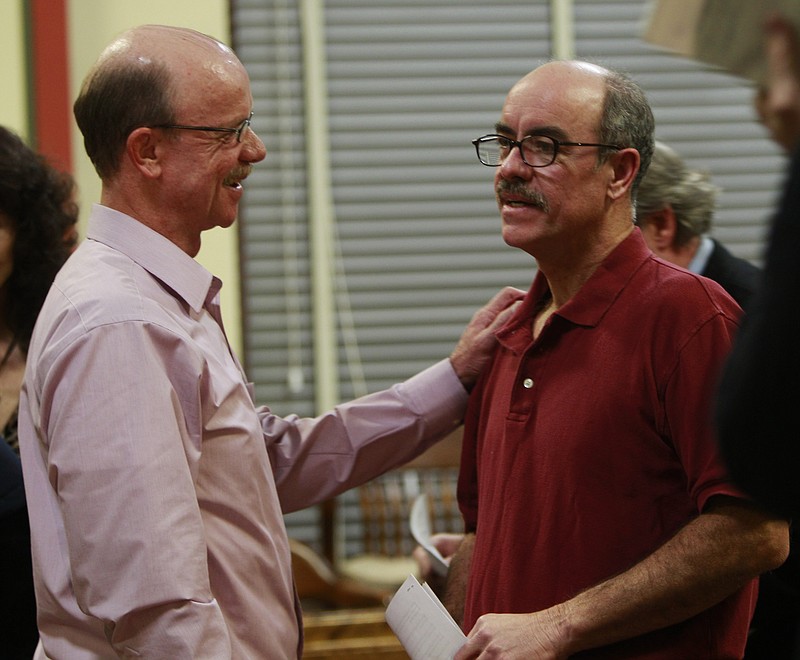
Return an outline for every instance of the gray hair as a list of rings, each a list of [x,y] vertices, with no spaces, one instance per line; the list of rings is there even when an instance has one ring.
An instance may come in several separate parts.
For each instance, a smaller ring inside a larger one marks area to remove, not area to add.
[[[619,71],[609,70],[605,78],[606,90],[598,134],[601,143],[635,148],[640,153],[640,167],[632,187],[632,199],[636,200],[637,190],[649,166],[654,148],[654,117],[643,89],[626,75]],[[601,159],[605,159],[609,153],[601,153]]]
[[[640,221],[647,215],[670,206],[675,214],[677,225],[675,244],[679,246],[686,244],[689,240],[710,230],[717,197],[720,189],[711,183],[709,173],[689,168],[682,158],[668,146],[657,141],[650,168],[640,185],[637,201],[637,215]]]

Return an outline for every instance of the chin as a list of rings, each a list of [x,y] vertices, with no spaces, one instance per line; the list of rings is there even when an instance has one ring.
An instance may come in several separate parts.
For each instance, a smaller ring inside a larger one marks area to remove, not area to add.
[[[221,213],[215,217],[209,217],[209,224],[207,229],[212,229],[217,227],[225,229],[231,227],[235,222],[238,216],[238,208],[237,208],[229,212]]]

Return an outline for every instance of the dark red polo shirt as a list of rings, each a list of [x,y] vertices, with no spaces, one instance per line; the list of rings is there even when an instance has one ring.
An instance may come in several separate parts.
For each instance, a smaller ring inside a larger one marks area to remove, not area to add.
[[[531,332],[534,309],[548,293],[546,279],[538,274],[518,314],[502,329],[495,359],[471,395],[466,419],[459,498],[468,531],[477,532],[467,597],[465,629],[469,630],[483,612],[537,612],[566,600],[582,590],[623,571],[653,552],[698,514],[712,495],[738,495],[721,464],[711,426],[711,403],[721,366],[730,348],[740,309],[717,284],[653,257],[637,229],[611,253],[573,299],[555,313],[534,343]],[[743,648],[757,588],[754,582],[723,603],[682,624],[592,653],[586,657],[643,658],[738,658]]]

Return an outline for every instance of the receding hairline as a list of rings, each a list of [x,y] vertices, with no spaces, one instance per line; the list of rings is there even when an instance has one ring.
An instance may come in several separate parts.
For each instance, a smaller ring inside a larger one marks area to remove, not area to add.
[[[515,86],[522,84],[531,79],[544,74],[555,73],[559,75],[578,76],[587,79],[595,79],[602,85],[613,73],[610,69],[590,62],[579,60],[550,60],[531,70],[518,81]]]
[[[146,24],[129,29],[120,34],[102,51],[90,73],[109,67],[141,64],[143,66],[154,64],[162,64],[169,69],[177,63],[195,60],[199,51],[238,65],[239,61],[232,49],[214,37],[190,28],[152,24]]]

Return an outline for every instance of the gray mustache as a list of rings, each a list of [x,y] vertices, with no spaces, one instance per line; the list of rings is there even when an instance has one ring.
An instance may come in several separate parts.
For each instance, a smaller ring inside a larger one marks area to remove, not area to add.
[[[495,192],[498,197],[507,195],[513,196],[533,205],[545,211],[549,211],[549,205],[545,197],[539,191],[532,191],[519,184],[502,181],[496,187]]]
[[[227,185],[244,180],[248,177],[252,170],[252,166],[244,166],[236,169],[229,173],[229,174],[225,179],[223,183]]]

